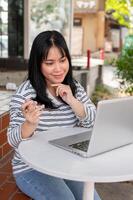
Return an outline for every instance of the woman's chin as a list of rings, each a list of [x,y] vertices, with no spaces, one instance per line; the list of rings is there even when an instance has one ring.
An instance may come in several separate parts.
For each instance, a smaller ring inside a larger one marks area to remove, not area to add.
[[[65,80],[63,79],[56,79],[54,82],[54,84],[60,84]]]
[[[63,81],[56,81],[54,82],[52,83],[54,84],[62,84]]]

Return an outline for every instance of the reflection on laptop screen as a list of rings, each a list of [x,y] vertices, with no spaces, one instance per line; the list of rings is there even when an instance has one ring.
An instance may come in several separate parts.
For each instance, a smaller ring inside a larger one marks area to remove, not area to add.
[[[85,152],[89,151],[88,150],[88,148],[90,140],[86,140],[86,141],[79,142],[74,144],[69,145],[70,147],[81,150]]]

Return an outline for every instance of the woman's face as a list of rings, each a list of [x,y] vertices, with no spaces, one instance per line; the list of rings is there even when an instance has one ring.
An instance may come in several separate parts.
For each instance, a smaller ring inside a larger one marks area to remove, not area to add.
[[[62,56],[58,48],[53,46],[54,47],[51,47],[48,54],[47,59],[42,62],[41,67],[41,71],[45,78],[47,85],[47,87],[51,87],[51,84],[57,84],[62,83],[65,78],[66,74],[67,75],[69,68],[69,64],[68,60],[66,56]]]

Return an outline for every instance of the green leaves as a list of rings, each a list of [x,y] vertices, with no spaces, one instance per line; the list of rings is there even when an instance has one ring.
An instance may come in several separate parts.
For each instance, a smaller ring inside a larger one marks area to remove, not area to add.
[[[116,60],[117,73],[119,77],[120,78],[125,80],[130,83],[133,83],[133,49],[127,49],[124,54],[120,55],[117,61]]]
[[[97,104],[100,100],[102,100],[110,99],[114,96],[113,95],[109,90],[110,89],[107,89],[104,85],[100,84],[101,85],[96,85],[95,91],[92,93],[91,99],[96,106]]]
[[[124,91],[127,93],[129,93],[131,96],[133,93],[133,35],[129,35],[126,39],[124,48],[123,49],[121,54],[117,60],[116,62],[117,74],[119,78],[123,80]]]
[[[105,7],[107,13],[112,13],[113,18],[118,21],[119,24],[122,25],[123,25],[129,28],[130,26],[130,19],[129,19],[131,12],[130,14],[129,7],[126,0],[106,0]],[[128,0],[130,1],[130,5],[133,6],[133,0]]]

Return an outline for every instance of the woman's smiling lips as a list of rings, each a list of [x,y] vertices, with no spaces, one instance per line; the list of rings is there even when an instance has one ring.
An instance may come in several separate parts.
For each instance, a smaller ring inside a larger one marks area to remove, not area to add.
[[[53,75],[54,77],[58,79],[59,77],[59,79],[64,77],[64,74],[61,74],[57,75]]]

